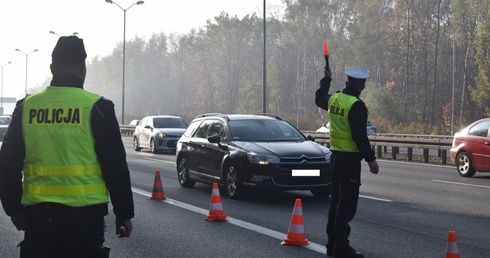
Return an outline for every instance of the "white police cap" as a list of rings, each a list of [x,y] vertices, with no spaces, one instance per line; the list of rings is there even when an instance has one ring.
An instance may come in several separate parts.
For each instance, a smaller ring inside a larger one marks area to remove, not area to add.
[[[361,68],[357,67],[352,67],[354,68],[350,68],[345,71],[345,74],[349,77],[356,79],[368,79],[369,77],[369,73],[365,70]]]

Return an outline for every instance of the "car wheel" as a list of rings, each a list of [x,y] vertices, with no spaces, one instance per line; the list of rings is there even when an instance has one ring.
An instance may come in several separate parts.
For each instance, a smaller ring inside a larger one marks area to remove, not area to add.
[[[330,196],[331,192],[330,186],[325,186],[327,187],[311,189],[310,191],[314,196],[315,198],[319,198],[323,199],[324,198],[328,198]]]
[[[133,142],[133,149],[138,152],[141,150],[141,147],[139,147],[139,142],[137,138],[138,137],[134,137]]]
[[[225,192],[227,196],[233,199],[239,199],[243,194],[244,190],[242,185],[241,184],[238,168],[233,164],[230,164],[227,168],[225,172],[224,184],[225,188]]]
[[[155,144],[155,140],[152,138],[150,141],[150,151],[153,153],[157,153],[156,147]]]
[[[178,181],[182,187],[190,188],[194,186],[195,185],[195,181],[192,181],[189,176],[189,170],[186,158],[184,157],[178,159],[177,164]]]
[[[464,177],[473,177],[476,172],[477,171],[473,168],[471,160],[468,153],[466,152],[462,152],[457,155],[456,164],[457,169],[459,174]]]

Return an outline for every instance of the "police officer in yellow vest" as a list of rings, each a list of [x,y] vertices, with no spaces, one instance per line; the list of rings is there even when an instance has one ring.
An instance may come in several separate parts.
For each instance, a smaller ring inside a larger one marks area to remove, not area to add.
[[[330,68],[326,67],[324,72],[325,76],[320,82],[320,88],[316,91],[315,102],[317,106],[328,111],[330,122],[330,146],[332,153],[330,162],[332,175],[331,199],[328,217],[327,230],[328,241],[327,246],[327,256],[333,256],[337,258],[363,258],[363,254],[356,251],[349,245],[349,235],[351,230],[349,223],[353,218],[356,212],[359,194],[362,158],[367,162],[372,173],[377,174],[379,169],[374,152],[371,148],[366,127],[368,116],[368,110],[364,102],[359,98],[369,74],[362,68],[351,68],[346,71],[347,78],[346,85],[342,92],[337,92],[332,95],[328,94],[332,80]]]
[[[51,71],[53,76],[50,86],[36,94],[29,95],[18,102],[12,117],[12,121],[4,138],[0,154],[0,196],[3,207],[17,229],[25,231],[24,239],[20,245],[20,257],[108,257],[108,248],[103,246],[105,227],[104,216],[108,214],[109,195],[116,218],[116,234],[120,237],[129,237],[132,230],[131,220],[134,216],[134,208],[129,171],[126,160],[126,156],[112,102],[98,95],[83,89],[86,72],[85,60],[86,56],[83,40],[75,36],[60,37],[52,53]]]

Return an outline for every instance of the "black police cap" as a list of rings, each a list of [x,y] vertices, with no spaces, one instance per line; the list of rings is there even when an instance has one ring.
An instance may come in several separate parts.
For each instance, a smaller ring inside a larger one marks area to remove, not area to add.
[[[59,38],[57,43],[52,53],[52,64],[70,65],[77,64],[84,62],[87,56],[84,45],[83,40],[75,36],[63,36]]]

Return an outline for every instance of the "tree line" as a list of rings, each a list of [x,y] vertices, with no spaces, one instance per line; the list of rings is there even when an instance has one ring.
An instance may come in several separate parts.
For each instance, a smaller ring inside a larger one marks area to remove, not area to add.
[[[489,0],[283,0],[284,9],[266,19],[266,55],[264,60],[264,21],[256,12],[240,18],[223,13],[209,20],[202,26],[183,34],[154,33],[149,39],[136,37],[126,41],[125,100],[125,123],[149,115],[162,114],[179,115],[189,121],[199,114],[210,112],[235,113],[263,113],[263,65],[266,64],[266,112],[277,114],[303,130],[314,130],[329,120],[326,112],[315,105],[314,95],[324,70],[323,41],[327,40],[330,51],[330,61],[333,77],[331,92],[340,91],[345,85],[345,69],[359,65],[369,71],[370,77],[361,96],[369,108],[371,121],[380,132],[430,134],[451,134],[451,123],[456,131],[478,118],[490,116],[490,74],[489,43],[490,37]],[[114,101],[117,114],[121,120],[122,73],[122,42],[108,55],[88,60],[85,88],[98,93]]]

